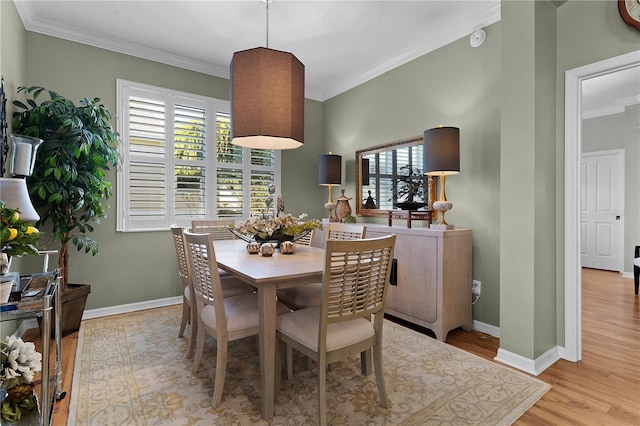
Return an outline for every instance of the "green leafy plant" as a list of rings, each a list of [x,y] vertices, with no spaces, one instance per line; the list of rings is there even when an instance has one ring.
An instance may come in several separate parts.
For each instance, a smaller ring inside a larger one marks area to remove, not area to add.
[[[41,215],[41,225],[51,221],[53,237],[60,242],[59,262],[62,278],[62,289],[66,288],[68,282],[69,242],[77,248],[93,255],[98,254],[98,243],[86,234],[94,230],[93,225],[100,223],[100,219],[105,217],[109,206],[106,200],[112,195],[112,186],[106,175],[107,169],[118,164],[117,134],[110,123],[113,114],[96,98],[83,98],[78,105],[54,91],[37,86],[17,88],[28,96],[25,103],[15,99],[16,110],[13,114],[13,132],[40,138],[44,140],[38,151],[33,174],[27,181],[32,202]],[[49,98],[39,103],[38,98],[44,92]]]
[[[398,203],[402,200],[407,203],[422,202],[425,198],[425,185],[426,179],[423,173],[418,168],[413,168],[408,165],[406,165],[399,168],[399,176],[393,188],[397,196]]]

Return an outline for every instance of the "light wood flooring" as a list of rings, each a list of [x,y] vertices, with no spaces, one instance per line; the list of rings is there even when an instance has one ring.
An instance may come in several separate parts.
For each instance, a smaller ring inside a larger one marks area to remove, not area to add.
[[[640,297],[633,294],[633,280],[622,278],[618,273],[587,269],[583,269],[583,360],[577,363],[560,360],[537,377],[552,385],[552,389],[517,421],[517,425],[640,425]],[[467,332],[459,329],[449,333],[447,343],[490,360],[495,357],[499,344],[499,339],[479,332]],[[57,403],[54,412],[53,425],[66,425],[77,342],[77,332],[63,338],[63,389],[67,391],[67,397]],[[37,330],[30,330],[24,338],[32,340],[38,336]]]

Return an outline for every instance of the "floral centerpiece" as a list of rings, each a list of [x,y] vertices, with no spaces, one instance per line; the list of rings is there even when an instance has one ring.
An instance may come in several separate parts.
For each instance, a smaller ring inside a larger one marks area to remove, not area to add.
[[[276,217],[264,216],[250,219],[244,222],[238,223],[235,227],[236,235],[252,238],[256,241],[274,241],[278,242],[286,240],[293,240],[315,229],[322,229],[322,224],[320,220],[316,219],[305,220],[308,214],[304,213],[296,217],[290,214],[280,213]]]
[[[6,390],[6,397],[3,391],[1,406],[1,416],[3,420],[10,422],[16,422],[25,414],[30,412],[37,407],[37,401],[33,391],[35,385],[33,384],[34,376],[41,371],[42,361],[42,355],[35,350],[34,344],[30,342],[26,343],[20,338],[13,336],[7,336],[0,344],[0,378],[2,382],[2,388]]]

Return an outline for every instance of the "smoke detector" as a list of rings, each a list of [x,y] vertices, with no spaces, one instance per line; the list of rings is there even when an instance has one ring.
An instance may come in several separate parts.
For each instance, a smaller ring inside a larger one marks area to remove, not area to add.
[[[470,44],[473,48],[478,47],[485,41],[486,37],[486,32],[482,29],[478,29],[471,34],[470,39]]]

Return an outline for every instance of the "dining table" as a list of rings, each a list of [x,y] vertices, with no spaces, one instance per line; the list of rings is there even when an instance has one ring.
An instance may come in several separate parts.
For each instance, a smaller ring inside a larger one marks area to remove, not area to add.
[[[217,240],[213,242],[217,264],[219,268],[241,279],[256,289],[258,297],[259,325],[259,346],[261,401],[261,410],[262,418],[266,420],[273,418],[274,412],[275,388],[275,360],[277,343],[276,338],[276,290],[282,288],[305,285],[322,281],[323,269],[325,256],[324,249],[310,246],[297,245],[294,254],[283,254],[278,250],[271,256],[262,256],[258,254],[249,254],[246,248],[248,242],[238,239],[230,240]]]

